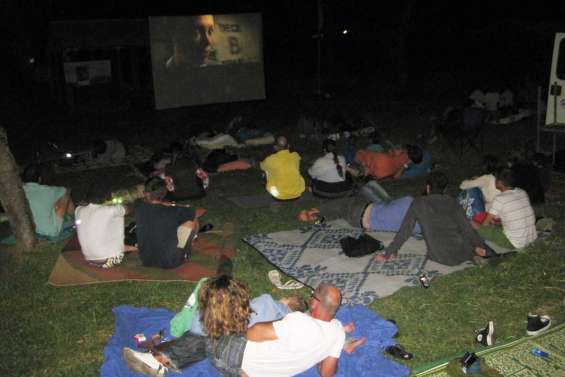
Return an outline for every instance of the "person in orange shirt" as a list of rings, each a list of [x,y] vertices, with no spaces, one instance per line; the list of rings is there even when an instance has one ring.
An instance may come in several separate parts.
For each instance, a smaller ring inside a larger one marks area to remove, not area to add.
[[[399,178],[407,167],[411,164],[418,164],[422,161],[423,155],[423,150],[418,146],[406,144],[405,148],[391,150],[387,152],[374,152],[367,150],[361,150],[356,153],[355,161],[362,166],[366,175],[374,177],[378,179],[391,177],[394,178]]]

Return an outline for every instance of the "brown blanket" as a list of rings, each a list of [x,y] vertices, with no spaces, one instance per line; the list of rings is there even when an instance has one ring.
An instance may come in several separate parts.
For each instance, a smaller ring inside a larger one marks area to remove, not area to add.
[[[194,243],[192,257],[190,261],[174,269],[164,269],[142,266],[138,253],[129,253],[120,266],[108,269],[99,268],[88,264],[82,255],[76,235],[68,241],[57,261],[47,282],[56,287],[135,280],[156,281],[186,281],[195,282],[204,277],[214,276],[219,272],[231,269],[231,260],[235,255],[236,250],[233,224],[227,222],[222,230],[210,231],[199,235]]]

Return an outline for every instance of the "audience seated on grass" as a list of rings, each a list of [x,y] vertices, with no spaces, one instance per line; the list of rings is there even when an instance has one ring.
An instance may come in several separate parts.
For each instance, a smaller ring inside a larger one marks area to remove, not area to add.
[[[155,177],[146,181],[144,199],[135,203],[134,209],[136,224],[136,231],[139,253],[144,265],[165,268],[174,268],[185,262],[190,256],[192,242],[199,228],[195,208],[189,205],[182,205],[166,200],[167,188],[165,183],[162,179]]]
[[[335,198],[345,196],[351,194],[353,189],[353,183],[351,177],[349,177],[346,170],[347,168],[344,156],[337,154],[337,145],[335,141],[327,138],[323,143],[322,148],[325,155],[315,160],[315,161],[308,171],[311,179],[311,190],[314,195],[324,198]]]
[[[27,167],[22,175],[23,185],[23,189],[31,209],[33,219],[36,233],[41,236],[48,239],[56,239],[67,228],[72,226],[72,220],[71,218],[74,214],[75,206],[71,197],[69,190],[63,187],[51,186],[42,184],[43,176],[43,169],[41,165],[37,164],[32,164]]]
[[[428,176],[425,189],[427,195],[415,198],[408,210],[398,232],[383,254],[378,254],[374,259],[379,262],[384,262],[394,257],[402,246],[412,233],[416,222],[420,224],[427,248],[427,256],[433,261],[449,266],[453,266],[472,259],[476,256],[485,257],[489,254],[494,254],[485,244],[471,225],[459,203],[453,198],[445,194],[448,181],[447,176],[442,172],[433,172]]]
[[[266,189],[276,200],[290,200],[299,198],[305,190],[305,182],[300,172],[300,164],[301,156],[296,152],[290,152],[287,138],[279,135],[273,147],[275,152],[263,160],[260,164],[260,168],[264,173],[266,180]]]
[[[523,190],[514,186],[514,181],[513,172],[509,169],[503,169],[496,175],[496,187],[501,193],[495,197],[485,219],[482,224],[474,222],[473,225],[478,231],[481,237],[492,242],[502,247],[512,249],[520,249],[525,247],[537,238],[537,233],[535,223],[535,214],[528,197],[528,194]]]
[[[277,321],[257,323],[248,328],[248,322],[252,311],[247,288],[237,280],[226,276],[209,280],[202,288],[199,297],[202,323],[208,337],[197,336],[188,332],[173,342],[162,345],[151,354],[138,352],[128,348],[123,350],[124,358],[131,370],[155,376],[164,376],[167,369],[182,369],[207,356],[215,367],[224,375],[235,376],[288,376],[298,374],[316,365],[323,375],[330,376],[335,374],[342,350],[350,354],[365,342],[366,337],[346,342],[345,333],[353,331],[354,323],[344,326],[337,320],[333,318],[341,302],[341,293],[337,287],[329,284],[320,284],[313,293],[309,301],[310,313],[294,312]]]
[[[404,171],[412,164],[418,164],[422,162],[423,156],[423,152],[420,147],[413,145],[406,145],[405,148],[395,149],[385,152],[374,152],[367,150],[362,150],[358,151],[355,158],[356,162],[363,166],[365,174],[378,179],[389,178],[397,178],[401,177]]]
[[[78,206],[75,211],[75,221],[78,238],[83,256],[89,263],[102,268],[110,268],[120,264],[124,257],[124,252],[136,250],[135,246],[129,246],[124,244],[124,217],[128,212],[128,208],[122,204],[109,205],[91,204],[84,206]]]
[[[497,156],[489,155],[485,155],[483,158],[483,170],[482,174],[476,177],[462,181],[459,187],[462,190],[467,190],[475,188],[478,188],[482,194],[482,198],[484,201],[484,206],[487,212],[492,207],[492,203],[495,197],[500,194],[500,190],[497,189],[496,184],[496,179],[494,174],[499,170]]]
[[[199,165],[194,159],[188,158],[183,158],[174,161],[166,166],[162,177],[165,181],[167,185],[167,194],[166,199],[169,201],[181,201],[198,199],[203,198],[206,194],[206,190],[209,185],[209,179],[208,175]]]

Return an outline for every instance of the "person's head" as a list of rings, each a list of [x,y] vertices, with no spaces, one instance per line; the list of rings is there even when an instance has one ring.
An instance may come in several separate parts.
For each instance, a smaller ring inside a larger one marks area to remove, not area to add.
[[[200,318],[204,328],[210,337],[215,338],[232,334],[243,334],[247,329],[249,320],[252,310],[250,306],[250,296],[248,290],[244,284],[227,275],[223,275],[218,277],[207,280],[202,286],[200,290],[198,299],[200,314]]]
[[[92,154],[94,158],[106,152],[107,148],[107,144],[104,140],[100,139],[98,139],[92,142]]]
[[[314,318],[326,321],[330,321],[334,316],[341,304],[341,291],[335,286],[328,283],[320,283],[311,296],[309,304],[310,308],[310,315]]]
[[[322,148],[324,152],[328,153],[333,152],[334,154],[337,149],[337,144],[335,140],[329,139],[325,139],[322,145]]]
[[[446,174],[440,171],[432,171],[428,176],[426,182],[426,192],[429,196],[429,194],[444,194],[448,184],[448,178]]]
[[[419,164],[422,162],[423,158],[423,151],[419,146],[415,145],[407,144],[405,147],[407,153],[410,160],[413,164]]]
[[[278,151],[284,150],[289,148],[289,146],[287,138],[284,136],[278,136],[275,141],[274,148],[277,152]]]
[[[214,31],[215,27],[213,15],[200,15],[187,18],[177,18],[172,37],[173,41],[174,65],[188,65],[194,67],[198,67],[208,64],[209,60],[213,51],[214,41]]]
[[[497,157],[493,155],[489,154],[483,156],[483,169],[482,169],[484,174],[495,174],[499,169],[499,161]]]
[[[28,165],[25,169],[21,177],[23,182],[26,183],[30,182],[41,183],[42,181],[43,171],[43,167],[39,164],[34,164],[36,163]]]
[[[374,144],[381,144],[381,141],[382,137],[379,131],[375,130],[371,135],[371,143]]]
[[[285,297],[280,299],[279,301],[283,304],[288,306],[291,311],[298,311],[302,312],[306,311],[307,307],[305,300],[300,296],[298,295],[290,295],[292,296]]]
[[[496,176],[496,188],[499,190],[503,192],[507,190],[512,189],[514,186],[514,177],[511,169],[507,168],[503,168],[505,169],[500,170]]]
[[[153,177],[148,179],[145,183],[144,192],[144,196],[146,200],[151,201],[162,201],[167,193],[167,189],[166,182],[162,179],[157,177]]]

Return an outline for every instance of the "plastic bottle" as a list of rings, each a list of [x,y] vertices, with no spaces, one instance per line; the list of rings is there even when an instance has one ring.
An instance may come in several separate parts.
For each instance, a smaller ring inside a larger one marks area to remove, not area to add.
[[[538,348],[534,348],[530,351],[531,353],[531,354],[538,357],[542,357],[547,358],[549,357],[549,353],[542,351]]]

